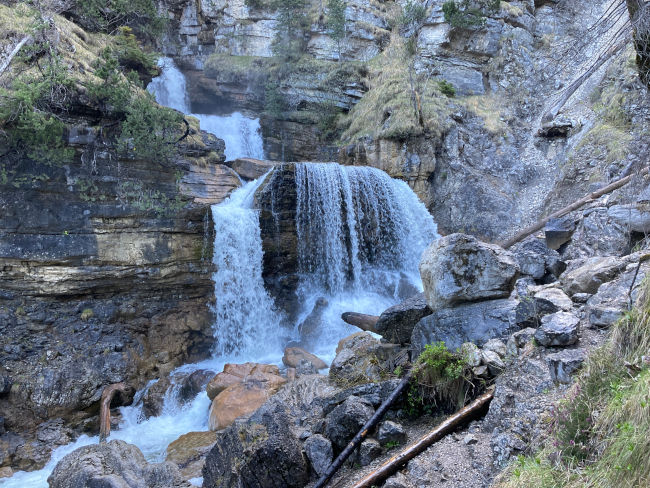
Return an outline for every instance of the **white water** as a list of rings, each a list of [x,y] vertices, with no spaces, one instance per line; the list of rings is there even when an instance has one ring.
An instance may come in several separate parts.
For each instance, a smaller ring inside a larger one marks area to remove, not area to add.
[[[304,316],[309,313],[318,297],[325,296],[329,303],[323,314],[325,327],[313,352],[330,362],[338,340],[356,330],[340,321],[341,312],[354,311],[376,315],[397,302],[405,287],[421,288],[416,266],[422,250],[437,235],[433,219],[405,183],[390,178],[380,171],[370,168],[341,167],[335,164],[309,164],[297,165],[298,200],[297,217],[301,279],[299,291],[304,304]],[[282,315],[274,310],[273,302],[264,288],[262,277],[262,249],[258,213],[253,207],[254,193],[263,181],[263,177],[236,190],[226,201],[212,207],[215,235],[213,261],[217,270],[213,275],[215,286],[215,353],[212,359],[178,368],[172,375],[190,373],[202,368],[220,372],[225,363],[252,361],[279,364],[286,339],[280,325]],[[172,394],[166,396],[161,416],[142,420],[141,403],[136,400],[134,406],[121,408],[122,420],[118,429],[113,431],[109,439],[120,439],[138,446],[150,462],[163,462],[168,444],[187,432],[207,430],[209,400],[204,391],[188,404],[181,405]],[[56,449],[46,467],[36,472],[18,472],[12,478],[0,479],[1,488],[47,488],[47,478],[59,460],[78,447],[99,442],[97,437],[80,436],[75,443]],[[185,80],[180,72],[166,69],[149,87],[159,102],[186,112]],[[262,147],[259,133],[245,130],[235,115],[222,121],[240,141],[238,148]],[[143,390],[135,397],[141,400]]]
[[[155,97],[158,103],[175,109],[199,119],[201,128],[224,140],[226,146],[225,150],[226,160],[230,161],[238,158],[247,157],[258,159],[264,159],[263,143],[259,119],[248,118],[238,112],[223,116],[208,114],[196,114],[191,112],[185,77],[170,58],[160,58],[159,65],[162,69],[161,75],[153,79],[147,88]]]

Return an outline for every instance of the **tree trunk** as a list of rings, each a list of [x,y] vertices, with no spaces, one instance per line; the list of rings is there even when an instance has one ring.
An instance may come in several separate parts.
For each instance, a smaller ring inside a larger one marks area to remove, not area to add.
[[[110,434],[110,406],[114,396],[120,392],[126,392],[127,386],[123,383],[115,383],[117,384],[112,384],[105,387],[102,393],[100,403],[100,443],[105,442]]]
[[[632,27],[634,45],[636,52],[636,63],[640,78],[643,83],[650,88],[650,4],[644,0],[626,0],[626,3]]]
[[[342,320],[347,323],[351,325],[355,326],[363,330],[372,332],[377,333],[375,327],[377,322],[379,318],[378,316],[369,315],[353,312],[346,312],[341,315]]]

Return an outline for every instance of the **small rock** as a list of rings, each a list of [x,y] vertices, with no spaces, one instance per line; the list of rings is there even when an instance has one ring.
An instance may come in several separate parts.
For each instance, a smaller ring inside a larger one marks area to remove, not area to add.
[[[403,426],[393,421],[384,421],[379,426],[377,433],[377,439],[382,446],[384,446],[389,443],[393,443],[404,444],[407,439],[407,435]]]
[[[287,366],[297,368],[301,361],[311,362],[316,370],[328,368],[328,365],[323,360],[303,349],[298,347],[288,347],[284,350],[284,354],[281,361]]]
[[[491,376],[496,376],[500,374],[505,368],[505,364],[499,356],[498,354],[493,351],[487,350],[482,350],[482,361],[487,368]]]
[[[543,346],[567,346],[578,342],[579,320],[575,315],[565,312],[557,312],[557,313],[545,316],[542,320],[542,324],[536,332],[534,336],[536,341]]]
[[[378,441],[374,439],[366,439],[360,445],[358,457],[358,461],[361,466],[366,466],[370,464],[382,454],[382,449]]]
[[[313,434],[305,442],[303,446],[305,453],[311,464],[312,468],[319,477],[326,472],[332,461],[333,457],[333,452],[332,443],[326,438],[319,434]]]
[[[478,442],[478,438],[473,434],[466,434],[463,439],[463,443],[466,445],[470,445],[475,444]]]
[[[472,368],[473,375],[479,378],[486,378],[490,375],[489,374],[487,366],[483,365]]]
[[[518,303],[516,310],[516,321],[518,326],[523,327],[538,327],[541,322],[541,318],[546,315],[559,311],[558,307],[550,301],[542,298],[527,296]]]
[[[299,363],[295,369],[296,374],[299,376],[304,376],[309,375],[318,374],[318,371],[312,362],[302,359]]]
[[[502,358],[506,355],[506,346],[501,340],[497,339],[491,339],[484,344],[483,349],[495,352],[497,354]]]
[[[528,344],[534,336],[536,329],[531,328],[527,328],[513,334],[509,339],[506,347],[507,351],[506,355],[511,357],[515,357],[519,355],[519,350]]]
[[[382,488],[408,488],[409,485],[407,484],[406,477],[404,474],[398,472],[397,474],[387,479]]]
[[[0,469],[0,479],[3,478],[8,478],[12,476],[13,476],[13,471],[11,467],[3,467],[1,468]]]
[[[425,294],[421,293],[403,301],[397,305],[389,308],[381,314],[375,326],[376,333],[380,334],[389,342],[404,344],[410,343],[411,336],[413,329],[422,318],[433,313],[427,304]]]
[[[460,349],[460,353],[462,357],[467,361],[468,366],[473,367],[479,366],[481,362],[481,353],[479,348],[474,343],[466,342],[461,345]]]
[[[572,300],[577,303],[586,303],[592,295],[593,294],[585,293],[577,293],[572,296]]]
[[[534,298],[541,300],[545,300],[553,304],[558,310],[568,311],[572,310],[573,306],[572,300],[559,288],[553,286],[551,287],[544,287],[534,293]]]
[[[163,377],[150,386],[146,393],[144,395],[142,399],[143,404],[142,411],[146,418],[158,416],[162,413],[165,395],[171,386],[171,383],[169,377]]]
[[[558,382],[567,384],[572,382],[572,378],[571,377],[582,365],[587,355],[585,349],[566,349],[547,356],[546,359],[549,365],[549,370],[552,380]]]

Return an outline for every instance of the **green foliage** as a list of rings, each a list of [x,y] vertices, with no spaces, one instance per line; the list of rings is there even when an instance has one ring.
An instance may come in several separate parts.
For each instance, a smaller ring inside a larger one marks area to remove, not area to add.
[[[309,18],[307,12],[307,8],[308,4],[307,0],[274,0],[273,6],[277,8],[278,12],[276,23],[276,34],[272,44],[273,54],[281,58],[286,62],[295,61],[304,53],[306,45],[306,32],[309,26]]]
[[[345,26],[346,19],[345,15],[347,3],[343,0],[328,0],[327,4],[328,8],[327,26],[331,37],[337,43],[339,54],[339,60],[341,60],[341,41],[345,38],[346,30],[346,24]]]
[[[93,317],[94,315],[94,313],[92,309],[91,308],[87,308],[82,311],[80,316],[81,320],[86,321]]]
[[[453,27],[460,28],[472,28],[484,25],[486,15],[498,12],[500,8],[500,0],[458,0],[458,2],[454,0],[448,0],[442,5],[445,21]]]
[[[284,113],[287,109],[286,101],[283,94],[281,93],[279,84],[275,81],[269,80],[265,86],[265,103],[264,108],[266,113],[271,117],[277,120],[282,120]]]
[[[385,448],[388,450],[390,450],[400,446],[401,445],[399,441],[390,441],[385,444]]]
[[[469,385],[469,368],[465,358],[448,350],[444,342],[438,342],[427,345],[414,364],[414,376],[407,395],[407,413],[411,416],[416,416],[423,413],[432,414],[439,407],[451,409],[457,409],[463,405]]]
[[[166,24],[165,18],[159,14],[154,0],[79,0],[76,4],[76,12],[82,25],[89,29],[99,31],[112,32],[121,26],[128,26],[136,29],[145,34],[153,37],[161,34],[165,28]]]
[[[402,28],[409,30],[419,27],[426,18],[427,9],[425,5],[416,1],[408,0],[402,9],[402,13],[398,21],[398,25]]]
[[[438,86],[442,94],[446,95],[446,96],[451,98],[455,96],[456,92],[454,87],[452,84],[445,80],[438,80]]]
[[[253,8],[258,9],[263,8],[265,4],[265,0],[245,0],[245,5],[250,8]]]
[[[102,81],[97,83],[93,82],[88,83],[87,87],[89,96],[106,111],[118,114],[124,113],[129,105],[132,97],[132,87],[128,80],[123,76],[118,58],[110,48],[106,48],[102,53],[100,57],[95,64],[95,75]]]
[[[157,106],[152,95],[147,93],[143,96],[136,97],[130,103],[126,110],[126,119],[122,125],[122,131],[118,141],[118,149],[132,157],[165,161],[173,154],[175,148],[174,144],[182,133],[182,114],[169,108]]]

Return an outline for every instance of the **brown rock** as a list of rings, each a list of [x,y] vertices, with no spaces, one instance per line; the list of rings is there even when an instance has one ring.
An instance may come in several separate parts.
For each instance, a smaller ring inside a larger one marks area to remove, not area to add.
[[[238,418],[251,415],[272,395],[272,391],[256,382],[250,382],[233,385],[227,388],[214,398],[210,409],[209,418],[209,428],[214,431],[223,429],[229,426]]]
[[[223,371],[215,376],[208,384],[206,388],[208,396],[211,400],[227,388],[244,381],[251,375],[255,380],[274,383],[278,381],[275,376],[283,379],[280,375],[278,366],[248,362],[240,364],[226,364]]]
[[[189,479],[201,476],[201,471],[205,462],[205,457],[215,443],[217,439],[215,432],[207,431],[209,432],[190,432],[183,435],[173,442],[168,446],[166,460],[175,463],[179,468],[184,478]]]
[[[299,366],[301,359],[309,362],[318,370],[327,368],[328,366],[323,360],[299,347],[287,347],[284,352],[284,355],[282,359],[283,363],[287,366],[295,368]]]
[[[4,467],[0,468],[0,478],[7,478],[13,476],[13,472],[12,468],[8,467]]]
[[[252,159],[254,158],[240,158],[226,164],[243,178],[249,180],[256,179],[263,175],[273,168],[277,163],[271,161]]]

